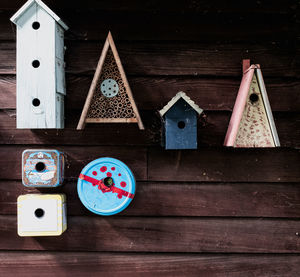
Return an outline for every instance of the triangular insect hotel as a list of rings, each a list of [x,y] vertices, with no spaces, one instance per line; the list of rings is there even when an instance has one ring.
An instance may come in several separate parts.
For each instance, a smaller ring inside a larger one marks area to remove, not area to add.
[[[109,32],[97,66],[95,74],[91,85],[88,94],[77,128],[78,131],[84,129],[86,123],[138,123],[139,129],[143,130],[144,128],[129,85],[115,45],[111,33]]]
[[[243,77],[236,100],[224,143],[225,146],[242,147],[273,147],[280,146],[279,140],[271,109],[266,90],[261,70],[259,65],[250,65],[250,60],[243,60]]]

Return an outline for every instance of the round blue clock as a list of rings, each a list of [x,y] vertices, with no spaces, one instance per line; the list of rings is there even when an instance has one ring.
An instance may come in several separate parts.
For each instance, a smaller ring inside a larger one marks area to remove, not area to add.
[[[124,210],[129,205],[133,198],[135,193],[135,179],[133,174],[129,168],[122,162],[116,159],[107,157],[94,160],[84,167],[78,179],[77,188],[79,197],[84,206],[93,213],[106,216],[116,214]]]

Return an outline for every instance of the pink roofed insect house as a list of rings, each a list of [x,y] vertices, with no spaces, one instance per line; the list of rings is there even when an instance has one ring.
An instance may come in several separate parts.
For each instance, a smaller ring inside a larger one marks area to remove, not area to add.
[[[246,148],[257,147],[279,147],[280,144],[276,128],[266,90],[260,66],[258,64],[250,66],[250,60],[243,60],[243,76],[234,107],[225,139],[224,144],[226,146]]]

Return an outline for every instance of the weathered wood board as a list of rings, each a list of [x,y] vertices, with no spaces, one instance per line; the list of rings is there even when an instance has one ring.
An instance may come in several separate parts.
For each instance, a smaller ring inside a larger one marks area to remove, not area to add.
[[[233,254],[229,255],[215,254],[131,254],[105,253],[63,252],[43,251],[45,252],[27,251],[26,256],[22,251],[6,253],[8,252],[0,252],[1,265],[0,270],[3,275],[8,276],[18,276],[20,275],[28,277],[37,276],[49,276],[49,271],[53,274],[66,276],[81,277],[83,272],[91,276],[137,276],[163,276],[193,276],[198,277],[199,275],[217,277],[226,275],[234,277],[246,276],[250,274],[253,276],[277,276],[296,277],[300,269],[299,264],[300,259],[299,255],[288,255],[284,254],[278,255],[271,254],[257,255],[253,254],[239,255]]]
[[[65,147],[57,147],[56,149],[64,153],[65,159],[65,179],[78,178],[81,171],[84,166],[91,161],[97,158],[106,156],[119,159],[128,165],[132,170],[137,180],[147,180],[147,160],[146,149],[142,147],[129,147],[131,148],[112,146],[107,147],[95,146],[88,146],[83,149],[81,147],[71,146]],[[0,167],[3,169],[0,173],[0,179],[12,179],[10,180],[21,179],[22,174],[21,167],[22,158],[21,160],[22,152],[29,147],[19,146],[13,149],[9,146],[6,147],[0,146],[0,154],[7,158],[0,160]]]
[[[226,77],[235,77],[240,79],[241,73],[241,57],[249,57],[251,60],[260,62],[264,69],[264,77],[281,77],[297,78],[300,72],[299,63],[299,53],[300,47],[299,40],[284,42],[280,41],[272,43],[270,42],[265,43],[251,44],[243,42],[236,43],[224,42],[221,44],[217,45],[206,42],[184,42],[176,43],[165,41],[136,42],[124,41],[118,42],[118,51],[124,67],[128,75],[150,75],[171,76]],[[66,72],[75,74],[90,75],[94,74],[99,56],[99,46],[103,45],[103,40],[105,37],[100,41],[66,41],[66,46],[68,50],[66,53]],[[0,57],[2,61],[0,68],[0,73],[5,74],[15,74],[15,42],[7,41],[0,44]],[[289,54],[293,51],[293,55]]]
[[[300,160],[300,151],[282,148],[275,151],[272,149],[228,149],[220,148],[216,149],[210,148],[202,148],[197,150],[183,151],[164,151],[158,148],[151,148],[148,152],[148,179],[152,181],[168,181],[172,180],[180,182],[189,181],[226,182],[297,182],[300,178],[298,167]]]
[[[137,184],[137,191],[135,199],[132,203],[120,216],[160,216],[219,217],[241,217],[298,218],[300,211],[300,188],[299,183],[219,183],[174,182],[149,182],[139,181]],[[20,181],[14,181],[0,181],[0,214],[5,215],[16,215],[16,199],[18,195],[30,193],[48,192],[50,190],[26,188],[22,186]],[[53,193],[65,193],[68,197],[68,215],[93,215],[81,203],[77,195],[76,180],[67,182],[64,186],[50,191]]]
[[[98,251],[121,252],[172,252],[195,253],[284,253],[300,253],[300,243],[299,238],[296,234],[300,227],[300,220],[282,219],[243,219],[221,218],[217,219],[209,218],[192,218],[170,217],[155,218],[149,217],[129,217],[69,216],[68,221],[68,230],[58,239],[54,237],[42,237],[38,238],[30,237],[21,238],[16,235],[15,216],[0,216],[0,234],[2,238],[0,245],[0,250],[59,250],[63,252],[66,248],[70,251]]]
[[[180,91],[185,90],[196,103],[201,103],[201,107],[206,111],[231,111],[233,107],[236,95],[240,84],[240,80],[235,78],[226,78],[220,77],[211,79],[206,77],[154,76],[129,76],[130,85],[135,94],[135,99],[138,105],[141,110],[157,110],[163,107],[163,103],[167,103],[173,96],[175,91]],[[281,78],[265,78],[273,111],[291,111],[293,112],[300,111],[300,98],[298,92],[300,89],[300,84],[299,80],[285,79],[283,83]],[[67,87],[71,94],[66,96],[67,105],[66,110],[75,109],[82,109],[90,84],[92,80],[92,76],[67,74]],[[14,75],[0,75],[0,97],[4,100],[0,102],[0,109],[15,109],[16,106],[15,101],[15,79]],[[68,115],[65,120],[69,120]]]
[[[66,125],[66,130],[16,130],[16,40],[15,28],[8,20],[24,2],[19,0],[3,0],[0,4],[0,182],[0,276],[7,276],[130,276],[227,276],[240,277],[299,276],[299,231],[300,203],[299,180],[300,112],[299,1],[260,1],[252,2],[171,0],[123,1],[96,1],[44,0],[46,4],[66,21],[70,29],[66,34]],[[102,124],[89,124],[82,133],[75,130],[89,89],[103,43],[110,29],[113,35],[146,130],[141,132],[132,124],[114,124],[108,128]],[[241,78],[241,59],[250,59],[262,66],[266,86],[282,148],[267,150],[227,150],[222,146]],[[98,217],[88,212],[79,201],[76,186],[78,174],[87,163],[102,156],[110,156],[121,159],[130,166],[137,180],[136,196],[131,206],[118,216],[109,218]],[[17,237],[16,202],[18,194],[37,193],[66,193],[68,209],[68,229],[62,236],[54,238],[21,238]],[[160,146],[161,136],[161,122],[157,113],[178,91],[184,91],[205,111],[206,119],[198,122],[198,151],[165,152]],[[21,183],[21,152],[28,148],[48,148],[61,150],[67,154],[65,185],[52,190],[25,188]]]

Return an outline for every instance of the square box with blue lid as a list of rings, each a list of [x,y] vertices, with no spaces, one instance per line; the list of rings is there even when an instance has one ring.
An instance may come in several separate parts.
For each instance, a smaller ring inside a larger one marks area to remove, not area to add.
[[[28,149],[23,152],[22,157],[22,182],[24,186],[31,187],[56,187],[62,185],[63,181],[64,167],[64,158],[63,153],[56,150],[48,150],[32,149]]]

